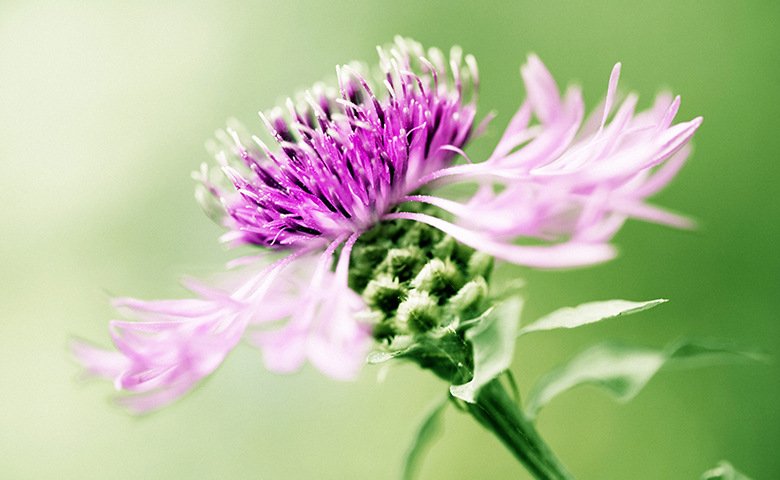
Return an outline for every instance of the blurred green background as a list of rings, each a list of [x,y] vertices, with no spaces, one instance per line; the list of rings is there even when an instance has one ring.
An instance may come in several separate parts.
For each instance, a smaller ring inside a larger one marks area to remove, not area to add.
[[[331,382],[308,367],[293,376],[276,376],[262,369],[260,353],[242,344],[210,379],[177,405],[143,418],[132,418],[106,400],[113,392],[109,382],[79,383],[65,344],[75,335],[108,345],[106,322],[115,315],[106,302],[115,294],[149,299],[185,296],[179,275],[206,276],[237,256],[216,243],[221,230],[206,218],[194,200],[190,172],[210,159],[202,145],[231,115],[260,132],[258,112],[335,71],[334,66],[355,59],[375,63],[375,47],[401,34],[446,50],[455,43],[477,57],[483,86],[479,113],[500,112],[488,135],[469,147],[472,159],[486,157],[524,95],[518,71],[528,52],[537,52],[561,85],[580,83],[590,109],[604,96],[612,64],[623,61],[622,90],[640,92],[642,108],[664,87],[683,97],[678,122],[704,115],[691,161],[654,203],[691,215],[701,224],[695,233],[630,221],[615,239],[622,256],[607,265],[573,271],[543,272],[504,266],[499,274],[527,278],[525,322],[563,306],[611,298],[672,300],[648,312],[571,331],[540,333],[520,340],[513,369],[524,394],[540,374],[593,342],[608,338],[659,346],[684,334],[695,333],[754,345],[777,357],[780,340],[780,198],[780,3],[773,1],[516,2],[366,1],[4,1],[0,5],[0,320],[0,479],[256,478],[261,479],[340,478],[394,479],[420,412],[446,385],[411,366],[399,366],[377,384],[377,367],[366,367],[356,383]],[[540,431],[579,479],[693,479],[725,457],[756,480],[780,478],[780,367],[771,365],[730,365],[660,373],[633,402],[620,406],[595,388],[584,387],[555,400],[539,417]],[[426,458],[421,478],[529,478],[502,446],[469,418],[450,409],[446,416],[446,434]]]

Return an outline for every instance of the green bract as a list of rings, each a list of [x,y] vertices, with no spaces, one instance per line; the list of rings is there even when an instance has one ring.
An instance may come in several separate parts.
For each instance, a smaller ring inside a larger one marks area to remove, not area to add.
[[[404,220],[393,220],[382,223],[359,239],[355,245],[351,256],[349,281],[352,288],[363,296],[373,315],[379,319],[374,328],[374,337],[391,350],[397,350],[398,339],[423,335],[439,338],[445,333],[442,329],[455,328],[462,322],[476,318],[486,310],[488,293],[487,277],[492,270],[493,258],[458,242],[437,229],[421,223]],[[417,211],[435,214],[435,208],[421,205]],[[412,343],[426,344],[425,340],[418,339]]]

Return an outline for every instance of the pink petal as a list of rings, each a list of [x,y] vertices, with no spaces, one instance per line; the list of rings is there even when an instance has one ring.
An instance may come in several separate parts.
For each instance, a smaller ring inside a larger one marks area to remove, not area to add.
[[[416,213],[400,212],[388,215],[384,218],[404,218],[428,224],[443,231],[463,243],[481,251],[516,264],[542,268],[562,268],[589,265],[606,261],[615,257],[615,251],[613,247],[603,244],[589,244],[569,242],[547,246],[521,246],[498,241],[480,232],[475,232],[434,217]]]
[[[307,331],[292,327],[288,327],[277,330],[257,331],[248,334],[248,339],[250,343],[260,348],[263,353],[263,361],[266,368],[272,372],[281,373],[291,373],[297,371],[302,367],[306,357],[306,348],[305,350]]]
[[[508,154],[521,143],[530,139],[526,134],[532,111],[532,106],[530,102],[526,101],[521,106],[511,120],[504,133],[498,143],[491,157],[502,157]]]
[[[130,361],[123,355],[119,352],[112,350],[107,350],[96,347],[86,342],[77,339],[71,341],[69,345],[71,351],[82,366],[87,377],[94,376],[112,380],[130,367]]]
[[[521,74],[525,83],[528,98],[533,106],[534,112],[539,119],[544,124],[548,124],[554,122],[561,115],[563,108],[560,100],[559,91],[554,79],[550,73],[536,55],[529,55],[527,63],[521,69]]]

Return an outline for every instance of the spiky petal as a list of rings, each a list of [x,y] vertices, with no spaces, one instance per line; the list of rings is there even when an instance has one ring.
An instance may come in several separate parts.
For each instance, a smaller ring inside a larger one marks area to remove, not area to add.
[[[679,99],[661,93],[648,111],[634,114],[637,96],[629,95],[607,123],[616,95],[620,63],[612,70],[605,104],[582,126],[584,108],[579,88],[571,86],[562,98],[554,79],[536,56],[531,55],[521,70],[528,97],[511,121],[491,157],[483,163],[456,166],[437,171],[420,180],[422,184],[435,179],[454,181],[477,180],[482,186],[466,204],[436,197],[416,195],[406,199],[435,205],[455,215],[459,225],[419,214],[397,213],[389,217],[418,220],[440,228],[468,245],[512,262],[530,266],[552,268],[584,265],[612,259],[615,252],[608,242],[629,216],[682,228],[693,226],[689,220],[645,203],[646,198],[658,191],[672,179],[690,153],[689,141],[702,121],[701,117],[673,126],[672,121],[679,106]],[[518,237],[546,241],[545,245],[524,246],[513,244]],[[505,187],[496,194],[495,184]],[[530,124],[533,116],[539,124]]]

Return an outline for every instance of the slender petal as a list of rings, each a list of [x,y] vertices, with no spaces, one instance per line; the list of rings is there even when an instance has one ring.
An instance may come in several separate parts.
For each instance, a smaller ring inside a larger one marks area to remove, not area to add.
[[[475,181],[481,185],[476,194],[465,203],[426,195],[411,195],[405,199],[434,205],[455,216],[457,225],[434,219],[415,218],[440,228],[467,244],[513,262],[534,266],[576,266],[610,259],[615,251],[605,246],[628,217],[684,228],[692,228],[694,222],[645,203],[646,199],[667,184],[679,170],[690,152],[688,143],[702,121],[701,117],[672,126],[680,101],[665,93],[658,96],[650,110],[636,114],[637,95],[627,95],[609,120],[617,96],[617,88],[621,65],[617,63],[611,72],[606,99],[581,129],[583,107],[579,91],[572,87],[563,98],[552,76],[536,56],[531,55],[521,71],[528,96],[510,123],[491,157],[486,162],[450,167],[429,174],[423,181],[450,182]],[[518,237],[547,241],[547,245],[524,247],[514,244]],[[556,260],[546,260],[541,257],[545,247]],[[570,252],[582,252],[581,258]],[[540,124],[531,123],[534,116]]]
[[[298,370],[307,359],[322,372],[332,378],[346,380],[354,378],[363,363],[370,344],[370,327],[356,322],[353,314],[366,307],[361,297],[347,287],[346,266],[352,245],[357,237],[353,235],[341,253],[339,265],[335,274],[330,272],[332,254],[341,242],[335,242],[314,262],[314,258],[302,259],[295,267],[295,276],[311,278],[310,283],[296,282],[300,289],[283,292],[278,290],[271,292],[275,302],[296,302],[298,307],[292,310],[287,323],[282,328],[253,330],[248,335],[249,342],[262,349],[265,367],[277,373],[290,373]]]

